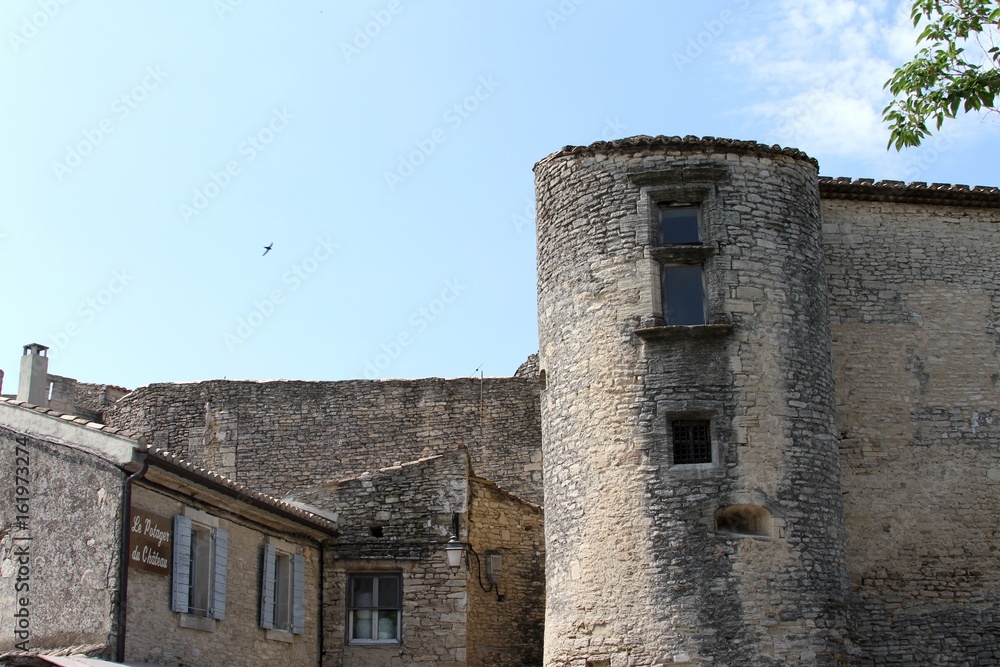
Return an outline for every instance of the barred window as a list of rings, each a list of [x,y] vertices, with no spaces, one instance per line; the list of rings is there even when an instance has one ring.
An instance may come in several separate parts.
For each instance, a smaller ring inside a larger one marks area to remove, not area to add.
[[[672,421],[673,443],[673,465],[708,463],[712,463],[712,452],[710,426],[710,420],[698,420],[687,419]]]

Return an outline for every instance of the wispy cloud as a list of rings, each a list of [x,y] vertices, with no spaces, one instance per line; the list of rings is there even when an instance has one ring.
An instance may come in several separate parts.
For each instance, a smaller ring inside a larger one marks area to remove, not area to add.
[[[813,154],[845,156],[883,162],[888,133],[881,120],[881,111],[890,99],[882,87],[895,68],[914,54],[916,33],[909,18],[910,0],[780,0],[768,14],[772,22],[764,36],[750,36],[732,45],[730,60],[745,83],[754,88],[758,101],[740,110],[770,126],[769,142],[799,147]]]

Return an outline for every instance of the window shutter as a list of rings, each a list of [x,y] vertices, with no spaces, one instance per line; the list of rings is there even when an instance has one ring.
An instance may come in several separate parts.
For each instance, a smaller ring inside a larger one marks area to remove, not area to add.
[[[217,527],[214,534],[215,539],[214,564],[213,574],[214,578],[212,594],[211,617],[221,621],[225,618],[226,590],[228,550],[228,532]]]
[[[276,549],[269,544],[265,544],[263,556],[263,574],[261,586],[261,608],[260,625],[265,628],[274,628],[274,619],[275,601],[274,597]]]
[[[172,610],[176,612],[187,613],[189,609],[190,574],[191,534],[191,519],[182,515],[175,515],[174,520],[173,562],[172,583]]]
[[[304,633],[305,625],[305,561],[304,556],[297,554],[292,557],[293,599],[291,631],[297,635]]]

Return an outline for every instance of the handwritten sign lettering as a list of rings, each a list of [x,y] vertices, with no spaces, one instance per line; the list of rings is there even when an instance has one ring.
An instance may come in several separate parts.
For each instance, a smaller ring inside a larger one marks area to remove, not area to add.
[[[131,520],[130,556],[129,564],[134,567],[159,574],[167,575],[170,571],[170,562],[172,550],[172,540],[171,523],[168,519],[137,508],[133,508]]]

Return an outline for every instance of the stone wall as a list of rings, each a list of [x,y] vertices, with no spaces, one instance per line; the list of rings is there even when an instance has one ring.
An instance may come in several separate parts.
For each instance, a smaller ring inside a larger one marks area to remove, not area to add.
[[[108,410],[105,421],[135,436],[146,434],[154,445],[192,459],[258,490],[275,495],[450,450],[460,445],[468,446],[475,473],[532,502],[542,503],[541,455],[537,380],[531,378],[433,379],[421,380],[317,382],[289,381],[264,382],[214,381],[190,384],[155,384],[135,390]]]
[[[854,597],[854,634],[865,665],[999,664],[1000,658],[1000,538],[996,519],[1000,504],[1000,349],[999,209],[826,199],[822,206],[829,285],[850,574]]]
[[[192,507],[218,519],[219,527],[229,532],[225,619],[194,618],[195,622],[212,631],[181,626],[184,615],[171,610],[171,576],[130,568],[128,592],[129,599],[126,656],[131,661],[192,667],[215,667],[221,664],[234,667],[256,667],[263,664],[290,667],[316,664],[318,652],[319,586],[319,548],[315,542],[297,537],[294,525],[286,532],[267,528],[262,523],[141,481],[133,489],[133,507],[153,513],[170,520],[185,507]],[[305,559],[305,633],[299,634],[269,632],[260,626],[260,600],[263,546],[267,538],[277,538],[293,546]]]
[[[802,154],[741,141],[642,138],[562,150],[536,165],[540,347],[540,370],[547,378],[541,401],[546,488],[546,601],[545,656],[547,665],[651,665],[692,662],[737,665],[844,663],[848,589],[819,211],[815,163]],[[660,266],[692,260],[703,263],[708,317],[706,325],[665,327],[660,291]],[[698,248],[658,248],[657,206],[662,203],[699,206],[703,239]],[[673,465],[671,420],[709,420],[713,451],[711,464]],[[769,513],[766,529],[752,536],[717,528],[716,512],[734,504]]]
[[[403,464],[355,478],[298,491],[292,500],[305,502],[337,515],[339,537],[334,545],[326,549],[324,580],[324,665],[331,667],[375,667],[406,664],[429,664],[455,667],[466,664],[468,596],[465,576],[450,572],[443,549],[453,526],[453,515],[465,516],[468,506],[469,459],[465,449],[456,449],[444,454]],[[402,642],[377,645],[350,644],[348,640],[346,608],[348,574],[373,572],[401,573],[403,597],[402,622]]]
[[[469,598],[467,665],[487,667],[516,667],[541,665],[543,650],[545,584],[543,515],[541,509],[505,493],[493,483],[473,478],[470,482],[470,499],[467,525],[469,542],[479,557],[469,554],[468,592]],[[501,556],[501,573],[492,587],[487,576],[487,559],[492,552]]]
[[[105,645],[104,657],[112,658],[116,637],[119,524],[123,473],[111,463],[85,452],[32,437],[24,437],[0,426],[0,468],[5,476],[0,493],[0,652],[12,649],[49,649],[85,645]],[[28,637],[14,635],[19,629],[28,633]],[[27,645],[17,645],[27,638]]]

